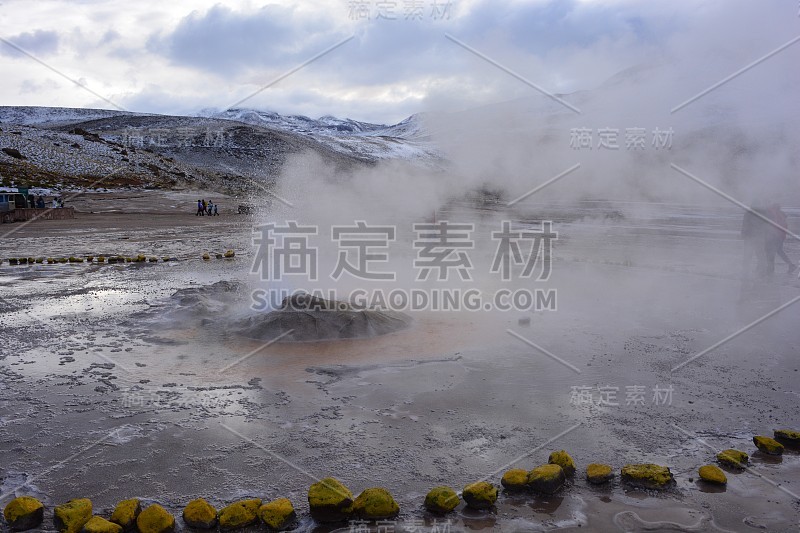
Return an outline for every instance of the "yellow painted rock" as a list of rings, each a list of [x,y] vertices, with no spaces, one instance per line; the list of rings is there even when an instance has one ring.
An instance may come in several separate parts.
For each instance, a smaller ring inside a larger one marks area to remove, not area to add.
[[[88,499],[74,499],[54,508],[54,523],[57,530],[61,533],[79,533],[92,516],[92,502]]]
[[[210,255],[208,253],[204,253],[202,256],[202,259],[205,260],[210,260]]]
[[[774,438],[778,441],[785,445],[792,447],[796,447],[800,446],[800,432],[792,430],[784,429],[779,430],[774,430]]]
[[[765,436],[754,436],[753,441],[757,448],[762,452],[771,455],[782,455],[785,447],[780,443],[773,439]]]
[[[549,463],[537,467],[530,471],[528,475],[528,484],[531,489],[537,492],[545,494],[552,494],[559,490],[564,485],[566,478],[563,468],[557,464]]]
[[[352,514],[354,499],[352,494],[349,489],[340,482],[334,478],[329,477],[311,485],[308,492],[308,499],[311,516],[319,522],[339,522],[345,520]]]
[[[718,453],[716,457],[721,464],[728,466],[740,468],[744,467],[749,461],[749,457],[747,453],[734,449],[727,449]]]
[[[512,491],[517,490],[522,490],[527,489],[528,471],[523,469],[513,469],[506,471],[502,477],[501,482],[502,486],[508,490]]]
[[[248,499],[235,502],[221,509],[219,513],[219,525],[221,530],[233,530],[249,526],[257,522],[258,518],[258,511],[262,503],[261,499]]]
[[[548,464],[556,464],[562,467],[566,476],[570,476],[574,474],[576,470],[576,467],[574,461],[568,453],[564,450],[560,450],[551,453],[548,460]]]
[[[462,496],[468,507],[478,510],[487,509],[491,508],[496,502],[498,494],[498,489],[491,484],[485,481],[480,481],[467,485],[462,492]]]
[[[85,525],[81,533],[122,533],[122,527],[99,516],[93,516]]]
[[[122,527],[126,531],[133,531],[136,526],[136,520],[141,512],[141,505],[139,500],[135,498],[121,501],[117,504],[110,518],[110,521]]]
[[[192,501],[184,508],[182,516],[184,521],[190,528],[203,529],[210,529],[215,528],[218,522],[218,514],[215,508],[203,498],[199,498]]]
[[[161,506],[157,504],[152,504],[141,512],[137,518],[136,523],[140,533],[173,533],[175,526],[175,520],[173,516]]]
[[[293,506],[290,500],[286,498],[280,498],[263,504],[258,511],[258,515],[263,522],[270,530],[277,531],[281,531],[291,527],[296,520],[297,516]]]
[[[674,483],[674,479],[668,467],[652,464],[630,464],[624,466],[621,471],[622,480],[633,486],[648,489],[665,489]]]
[[[235,256],[235,252],[232,250],[228,250],[224,253],[224,257],[227,258],[232,258]]]
[[[710,483],[721,484],[723,485],[727,483],[727,478],[723,471],[718,467],[714,465],[706,465],[699,468],[698,474],[701,479]]]
[[[426,496],[424,503],[425,508],[431,512],[443,514],[453,511],[460,504],[460,499],[455,490],[447,486],[439,486],[430,490]]]
[[[606,464],[591,463],[587,466],[586,473],[587,480],[589,483],[597,485],[605,483],[613,479],[614,474],[611,466]]]
[[[6,506],[3,513],[7,523],[12,530],[21,531],[32,529],[37,527],[42,523],[43,519],[44,506],[38,499],[27,496],[23,496],[12,499]]]
[[[382,520],[396,517],[399,513],[399,506],[392,496],[386,489],[380,488],[367,488],[359,495],[354,502],[353,509],[356,514],[363,519],[368,520]]]
[[[104,263],[106,260],[107,259],[103,256],[99,256],[98,258],[98,262],[100,263]]]

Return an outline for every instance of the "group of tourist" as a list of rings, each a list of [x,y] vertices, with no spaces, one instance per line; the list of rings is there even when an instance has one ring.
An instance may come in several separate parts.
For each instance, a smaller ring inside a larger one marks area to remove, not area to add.
[[[218,205],[212,203],[209,199],[208,203],[205,199],[202,199],[197,201],[197,209],[196,216],[218,216]]]
[[[46,208],[44,196],[40,196],[28,195],[28,204],[29,208],[35,208],[42,209]],[[51,204],[51,208],[64,208],[64,203],[63,198],[59,197],[54,197]]]

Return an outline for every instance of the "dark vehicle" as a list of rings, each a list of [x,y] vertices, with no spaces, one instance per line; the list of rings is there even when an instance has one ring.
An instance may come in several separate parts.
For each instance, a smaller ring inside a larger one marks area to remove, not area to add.
[[[24,208],[28,206],[24,195],[19,193],[0,193],[0,220],[4,223],[14,221],[14,212],[16,208]]]

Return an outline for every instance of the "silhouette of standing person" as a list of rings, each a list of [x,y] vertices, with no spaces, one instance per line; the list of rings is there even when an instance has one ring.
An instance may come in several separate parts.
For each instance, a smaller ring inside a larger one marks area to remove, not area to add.
[[[769,218],[780,227],[770,226],[766,241],[766,249],[768,274],[774,273],[775,259],[776,255],[782,259],[788,266],[788,273],[790,274],[796,270],[797,266],[786,254],[783,248],[786,237],[786,230],[780,228],[787,228],[788,219],[778,203],[774,203],[769,208]]]

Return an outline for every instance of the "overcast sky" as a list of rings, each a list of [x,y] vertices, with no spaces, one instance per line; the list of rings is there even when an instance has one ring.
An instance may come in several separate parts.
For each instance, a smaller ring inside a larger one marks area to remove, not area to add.
[[[307,64],[239,106],[319,117],[325,114],[391,124],[419,111],[465,109],[530,95],[533,89],[445,37],[449,35],[551,92],[562,93],[594,88],[622,69],[643,64],[669,64],[688,79],[696,78],[700,90],[800,34],[797,0],[672,0],[668,2],[612,0],[449,0],[327,0],[258,2],[85,0],[68,2],[45,0],[4,0],[0,12],[0,37],[36,58],[20,53],[7,43],[0,43],[0,104],[80,107],[123,108],[131,111],[187,114],[210,108],[225,109],[299,66]],[[779,60],[798,63],[800,44]],[[352,36],[350,40],[312,61],[308,61]],[[61,75],[77,81],[93,92],[78,87]]]

